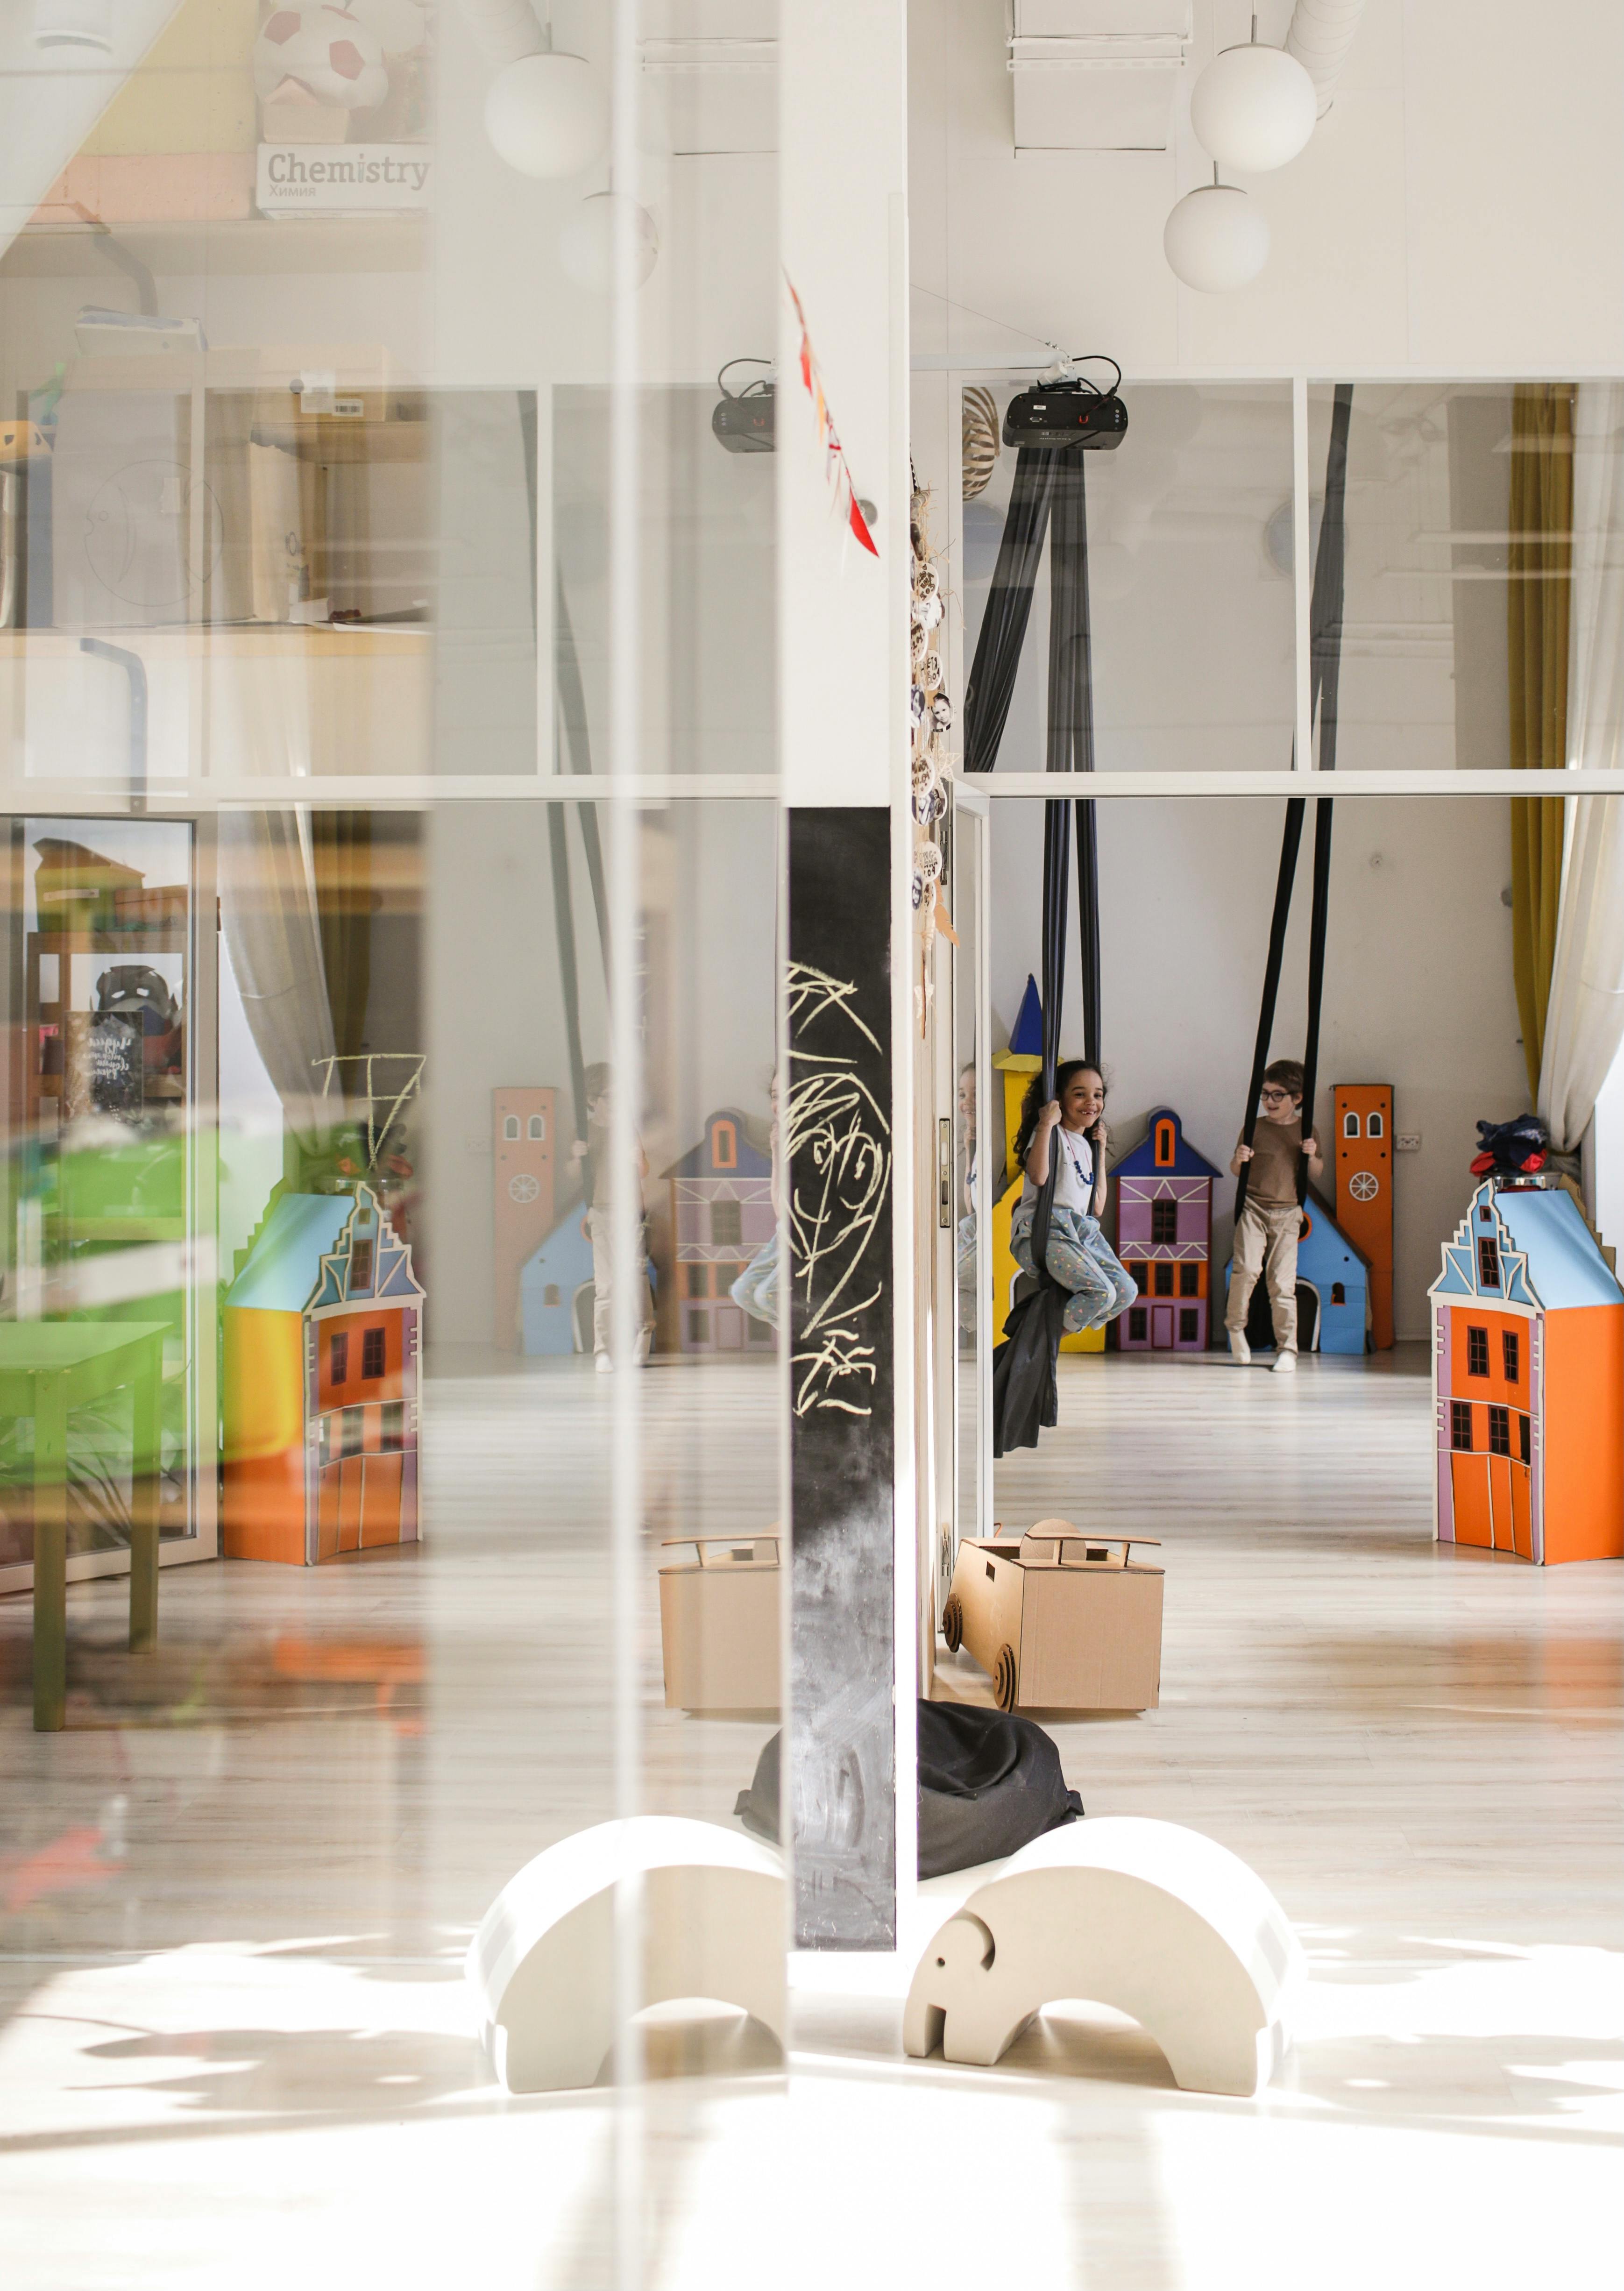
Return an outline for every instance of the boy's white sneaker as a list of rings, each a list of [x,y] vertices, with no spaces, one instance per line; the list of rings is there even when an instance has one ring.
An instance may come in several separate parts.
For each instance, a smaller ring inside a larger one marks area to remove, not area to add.
[[[600,1375],[612,1373],[614,1365],[611,1355],[606,1351],[597,1354],[595,1365],[597,1373]]]
[[[1295,1374],[1298,1363],[1296,1352],[1282,1350],[1278,1353],[1273,1366],[1273,1373]]]
[[[1251,1355],[1250,1345],[1242,1330],[1227,1330],[1229,1348],[1232,1357],[1238,1364],[1246,1365],[1250,1364]]]

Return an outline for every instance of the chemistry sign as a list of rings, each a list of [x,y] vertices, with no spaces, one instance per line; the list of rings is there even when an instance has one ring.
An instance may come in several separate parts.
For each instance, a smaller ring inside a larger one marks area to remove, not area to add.
[[[432,146],[420,143],[291,144],[261,142],[258,148],[256,204],[265,215],[377,213],[425,209],[430,203],[434,157]]]

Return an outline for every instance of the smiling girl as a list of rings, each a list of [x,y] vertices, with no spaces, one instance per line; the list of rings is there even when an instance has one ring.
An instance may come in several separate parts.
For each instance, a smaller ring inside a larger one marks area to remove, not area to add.
[[[1039,1194],[1049,1178],[1051,1155],[1057,1158],[1046,1263],[1049,1274],[1071,1293],[1063,1318],[1067,1332],[1105,1325],[1127,1311],[1138,1291],[1102,1234],[1099,1220],[1106,1198],[1105,1156],[1109,1137],[1104,1120],[1105,1085],[1098,1068],[1083,1061],[1066,1061],[1057,1069],[1055,1099],[1041,1103],[1041,1075],[1034,1076],[1025,1097],[1016,1151],[1025,1178],[1012,1223],[1011,1249],[1017,1263],[1029,1276],[1037,1274],[1031,1244]]]

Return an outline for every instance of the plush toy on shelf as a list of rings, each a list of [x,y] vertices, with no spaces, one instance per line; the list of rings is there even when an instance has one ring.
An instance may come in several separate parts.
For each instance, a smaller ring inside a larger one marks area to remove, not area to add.
[[[1480,1149],[1469,1166],[1473,1176],[1533,1174],[1542,1169],[1548,1157],[1548,1130],[1538,1114],[1528,1113],[1499,1124],[1479,1120],[1476,1125]]]

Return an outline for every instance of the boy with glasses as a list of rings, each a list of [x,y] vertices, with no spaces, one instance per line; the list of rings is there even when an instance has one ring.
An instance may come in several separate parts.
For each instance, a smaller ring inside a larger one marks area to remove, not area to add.
[[[1249,1364],[1251,1356],[1245,1330],[1250,1299],[1259,1275],[1266,1277],[1276,1346],[1275,1372],[1295,1373],[1297,1363],[1296,1271],[1300,1218],[1297,1178],[1298,1160],[1306,1155],[1309,1179],[1317,1179],[1323,1168],[1315,1137],[1302,1135],[1303,1066],[1295,1060],[1276,1060],[1266,1067],[1260,1096],[1261,1118],[1250,1146],[1239,1140],[1229,1168],[1234,1176],[1248,1166],[1246,1199],[1235,1228],[1226,1322],[1231,1355],[1240,1364]]]

